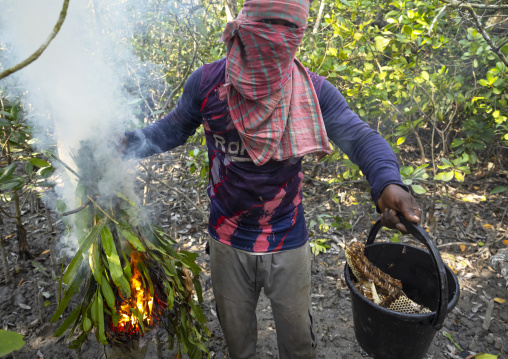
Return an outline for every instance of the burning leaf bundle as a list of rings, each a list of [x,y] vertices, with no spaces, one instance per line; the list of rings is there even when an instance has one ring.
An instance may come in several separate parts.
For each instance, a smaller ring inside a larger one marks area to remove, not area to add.
[[[102,178],[112,166],[110,158],[103,158],[95,154],[89,142],[82,142],[79,151],[72,156],[78,170],[76,174],[79,178],[76,190],[78,209],[63,213],[64,216],[72,214],[72,223],[65,216],[70,233],[77,234],[79,247],[60,279],[67,286],[51,321],[57,321],[69,304],[71,298],[79,293],[81,288],[82,298],[54,335],[61,336],[70,328],[68,339],[78,330],[82,333],[71,343],[70,348],[79,348],[93,330],[98,341],[104,344],[113,343],[127,343],[134,339],[138,339],[155,327],[168,329],[170,350],[176,338],[179,353],[184,352],[191,358],[201,358],[207,351],[205,344],[210,331],[204,326],[206,320],[199,305],[194,301],[202,302],[201,288],[198,277],[201,269],[194,263],[198,254],[175,250],[173,240],[161,229],[149,223],[131,199],[136,197],[129,189],[122,187],[121,179],[109,194]]]

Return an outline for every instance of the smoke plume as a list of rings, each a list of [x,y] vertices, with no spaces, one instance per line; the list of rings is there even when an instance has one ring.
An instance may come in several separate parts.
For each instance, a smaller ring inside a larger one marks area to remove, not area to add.
[[[141,2],[114,0],[103,2],[96,2],[92,0],[71,0],[66,20],[57,36],[38,60],[10,77],[0,81],[0,86],[12,91],[19,89],[26,110],[30,112],[31,124],[38,149],[56,151],[59,157],[71,167],[76,168],[70,155],[77,151],[82,143],[88,143],[91,152],[90,161],[100,162],[103,171],[97,184],[99,195],[107,197],[120,190],[130,197],[134,195],[134,178],[126,162],[121,160],[121,155],[117,152],[116,141],[121,134],[136,121],[131,104],[140,96],[128,91],[132,77],[132,71],[142,67],[130,49],[128,42],[133,33],[136,19],[134,15],[143,11]],[[0,47],[1,68],[6,69],[27,57],[43,43],[52,30],[59,16],[63,0],[18,0],[14,1],[0,1],[0,41],[4,47]],[[75,178],[68,172],[63,171],[64,186],[58,186],[57,191],[71,210],[75,205]]]

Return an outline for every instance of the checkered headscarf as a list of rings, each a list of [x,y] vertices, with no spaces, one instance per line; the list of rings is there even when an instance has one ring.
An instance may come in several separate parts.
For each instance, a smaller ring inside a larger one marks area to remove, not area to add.
[[[226,84],[228,91],[228,101],[232,119],[252,160],[259,166],[272,159],[278,161],[311,153],[327,154],[330,150],[316,93],[311,80],[305,68],[295,57],[296,51],[302,40],[306,28],[309,6],[308,0],[246,0],[238,18],[227,24],[222,39],[228,44],[226,66]],[[259,22],[265,19],[281,19],[295,24],[297,28]]]

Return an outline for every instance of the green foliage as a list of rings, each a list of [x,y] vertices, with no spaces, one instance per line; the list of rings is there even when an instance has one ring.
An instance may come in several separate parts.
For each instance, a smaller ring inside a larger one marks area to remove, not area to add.
[[[422,185],[418,183],[422,183],[430,177],[426,172],[426,168],[428,167],[428,163],[414,168],[411,166],[402,166],[400,170],[401,176],[403,183],[411,188],[414,192],[418,194],[422,194],[426,192],[425,188],[421,186]]]
[[[458,182],[463,182],[465,174],[469,174],[470,172],[468,163],[469,157],[465,152],[463,155],[454,159],[450,161],[444,158],[442,158],[443,165],[439,165],[438,168],[444,171],[437,173],[434,177],[434,179],[446,182],[451,181],[454,177]]]
[[[468,17],[453,7],[442,8],[444,4],[438,1],[413,1],[409,0],[380,2],[368,1],[338,1],[327,1],[321,31],[317,34],[308,34],[301,47],[298,56],[311,70],[325,77],[340,89],[353,110],[384,133],[394,149],[408,141],[409,137],[424,142],[421,135],[424,131],[427,144],[418,143],[422,158],[449,157],[456,158],[464,153],[469,156],[469,163],[477,164],[479,154],[486,155],[486,148],[500,148],[508,139],[508,88],[506,67]],[[506,40],[501,31],[494,31],[495,24],[491,24],[490,37],[494,44],[501,44]],[[319,2],[312,4],[311,16],[317,13]],[[505,44],[502,50],[506,56],[508,48]],[[495,5],[495,1],[487,1],[489,5]],[[311,19],[309,27],[314,26]]]
[[[312,254],[315,256],[319,255],[321,253],[326,253],[327,249],[331,247],[327,244],[326,243],[330,241],[328,240],[330,239],[319,238],[321,239],[311,239],[310,243],[311,249]]]
[[[208,153],[205,147],[197,148],[192,149],[189,153],[190,160],[185,164],[189,169],[190,173],[195,173],[195,172],[199,173],[200,181],[201,184],[206,184],[208,180],[209,167],[208,158]]]
[[[333,216],[333,221],[331,225],[337,230],[341,230],[343,229],[348,230],[352,228],[352,226],[349,222],[348,220],[344,220],[343,218],[338,215],[334,217]]]
[[[0,357],[4,356],[20,349],[26,344],[23,339],[23,335],[10,331],[0,330]]]

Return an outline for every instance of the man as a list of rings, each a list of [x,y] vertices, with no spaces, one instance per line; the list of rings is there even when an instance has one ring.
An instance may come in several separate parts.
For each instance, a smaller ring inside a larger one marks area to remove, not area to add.
[[[166,151],[184,143],[199,125],[203,124],[207,142],[210,168],[208,194],[210,198],[210,216],[209,220],[211,273],[218,314],[230,355],[234,359],[254,358],[256,352],[257,326],[255,310],[261,287],[270,300],[275,321],[280,358],[315,358],[316,339],[313,330],[310,295],[310,253],[302,203],[302,156],[311,153],[322,155],[330,152],[328,142],[329,138],[358,164],[370,182],[372,196],[380,211],[385,225],[405,230],[394,214],[401,212],[412,222],[419,222],[420,211],[415,201],[402,184],[397,161],[393,152],[381,136],[372,130],[351,111],[339,91],[323,78],[307,71],[294,57],[304,35],[309,7],[308,0],[246,0],[239,17],[226,25],[222,40],[228,45],[227,58],[200,67],[189,78],[176,108],[163,119],[144,129],[127,133],[128,151],[140,157]]]

